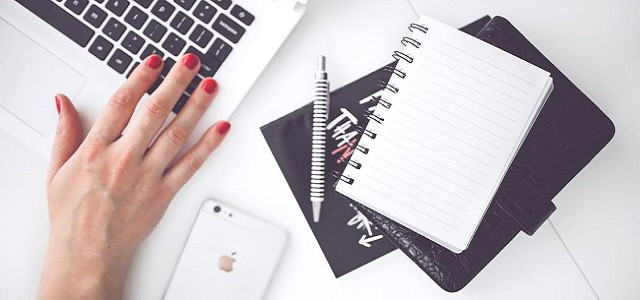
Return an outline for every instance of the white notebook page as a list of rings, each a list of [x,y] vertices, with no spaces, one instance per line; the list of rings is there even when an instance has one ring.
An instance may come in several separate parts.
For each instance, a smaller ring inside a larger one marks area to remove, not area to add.
[[[503,177],[548,93],[551,80],[548,73],[510,54],[443,24],[422,16],[418,23],[427,25],[427,34],[415,30],[410,36],[421,43],[419,48],[409,45],[402,51],[414,58],[411,64],[400,59],[397,68],[406,73],[406,77],[391,76],[390,84],[399,88],[398,94],[386,90],[381,97],[393,103],[390,109],[377,105],[375,113],[385,118],[382,125],[370,120],[367,129],[378,134],[374,140],[363,137],[359,144],[370,149],[366,155],[356,150],[351,159],[363,164],[359,170],[349,166],[343,174],[355,180],[350,184],[339,182],[336,190],[374,209],[455,252],[466,249]]]

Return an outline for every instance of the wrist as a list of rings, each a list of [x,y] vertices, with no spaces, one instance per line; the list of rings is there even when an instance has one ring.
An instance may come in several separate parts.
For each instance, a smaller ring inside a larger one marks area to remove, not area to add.
[[[54,243],[50,243],[45,260],[39,290],[39,299],[121,299],[129,267],[131,255],[127,254],[119,255],[105,255],[101,253],[89,253],[85,250],[71,251],[67,249],[60,251],[61,247],[56,247]]]

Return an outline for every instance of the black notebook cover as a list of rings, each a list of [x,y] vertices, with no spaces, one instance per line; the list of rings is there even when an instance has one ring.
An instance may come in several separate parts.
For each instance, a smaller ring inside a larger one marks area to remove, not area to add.
[[[370,219],[390,239],[442,288],[453,293],[468,284],[521,230],[532,235],[556,208],[551,201],[570,180],[591,161],[598,152],[612,139],[615,129],[611,120],[540,52],[508,21],[501,17],[495,17],[478,33],[477,38],[496,46],[551,73],[554,83],[554,89],[507,172],[468,249],[458,255],[376,212],[358,204],[358,209]]]
[[[309,188],[311,155],[312,107],[311,103],[262,127],[262,132],[306,219],[336,277],[341,276],[395,249],[394,245],[360,213],[353,209],[353,202],[331,188],[331,183],[336,180],[330,175],[332,171],[342,172],[361,135],[357,126],[366,127],[366,118],[363,114],[375,106],[376,102],[370,96],[380,90],[379,82],[387,82],[391,75],[384,67],[331,93],[327,146],[326,177],[327,186],[319,223],[313,223],[311,204],[309,198]],[[468,34],[476,34],[491,19],[486,16],[460,29]],[[309,71],[309,80],[313,80],[313,70]],[[391,69],[395,66],[395,62],[388,65]]]

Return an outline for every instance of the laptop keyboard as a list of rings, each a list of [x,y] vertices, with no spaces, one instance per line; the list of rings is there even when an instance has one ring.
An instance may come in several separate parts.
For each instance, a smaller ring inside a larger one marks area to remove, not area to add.
[[[149,94],[155,91],[176,61],[177,57],[184,53],[192,53],[199,56],[202,65],[198,75],[190,84],[174,108],[173,112],[178,113],[203,78],[214,76],[240,40],[255,18],[250,12],[229,0],[15,0],[20,4],[78,44],[98,59],[105,62],[112,70],[128,77],[141,61],[151,54],[158,54],[166,60],[160,77],[148,91]]]

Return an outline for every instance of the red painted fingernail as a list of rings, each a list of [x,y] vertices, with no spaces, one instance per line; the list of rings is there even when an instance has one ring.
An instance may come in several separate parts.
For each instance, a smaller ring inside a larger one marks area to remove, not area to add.
[[[224,135],[228,133],[230,129],[231,125],[228,121],[224,121],[218,126],[217,131],[220,135]]]
[[[60,114],[61,109],[60,104],[60,100],[58,96],[55,96],[56,107],[57,109],[58,114]]]
[[[216,81],[214,79],[210,78],[207,79],[206,78],[202,86],[202,87],[205,92],[209,94],[213,94],[217,89],[218,85]]]
[[[147,63],[147,66],[154,70],[159,68],[160,67],[162,63],[162,59],[157,55],[152,55],[149,59]]]
[[[190,53],[186,55],[183,60],[184,65],[189,69],[192,70],[197,67],[199,60],[197,56],[193,54]]]

